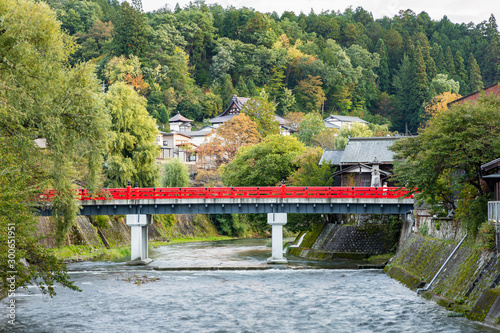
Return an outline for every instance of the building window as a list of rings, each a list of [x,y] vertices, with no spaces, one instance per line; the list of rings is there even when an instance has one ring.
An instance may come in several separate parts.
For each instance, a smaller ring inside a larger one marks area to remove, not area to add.
[[[163,146],[168,146],[168,141],[163,141]]]

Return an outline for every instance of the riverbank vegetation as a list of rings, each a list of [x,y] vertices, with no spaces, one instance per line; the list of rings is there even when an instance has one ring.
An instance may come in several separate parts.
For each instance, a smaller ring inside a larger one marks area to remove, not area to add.
[[[394,166],[395,178],[403,187],[419,189],[415,195],[419,203],[424,203],[430,206],[432,213],[441,216],[454,216],[471,236],[476,236],[482,224],[487,221],[487,201],[492,198],[493,193],[488,187],[481,169],[482,165],[500,156],[500,97],[493,95],[487,96],[481,96],[477,101],[458,104],[443,109],[431,117],[421,129],[418,136],[396,142],[392,148],[401,160]]]

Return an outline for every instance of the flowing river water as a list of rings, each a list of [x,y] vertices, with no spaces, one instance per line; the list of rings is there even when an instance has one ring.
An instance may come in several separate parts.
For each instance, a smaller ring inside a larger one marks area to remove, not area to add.
[[[11,332],[274,332],[492,332],[496,331],[462,318],[453,317],[443,308],[420,297],[379,270],[358,270],[354,264],[343,262],[331,263],[307,261],[289,257],[289,266],[269,269],[265,261],[272,251],[266,244],[269,240],[238,240],[165,246],[150,250],[150,255],[155,261],[148,267],[126,267],[124,262],[84,262],[67,265],[71,276],[82,292],[75,292],[58,286],[55,298],[43,296],[35,286],[19,291],[16,296],[16,325],[9,324],[6,319],[6,298],[1,303],[3,314],[0,324],[0,331]]]

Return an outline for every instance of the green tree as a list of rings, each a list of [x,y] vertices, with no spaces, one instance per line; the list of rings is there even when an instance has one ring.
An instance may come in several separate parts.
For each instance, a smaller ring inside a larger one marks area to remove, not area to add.
[[[394,78],[395,100],[398,111],[392,119],[393,125],[394,128],[400,131],[405,131],[409,123],[411,123],[412,115],[415,111],[415,107],[412,101],[413,91],[411,82],[413,82],[414,76],[410,58],[405,54],[401,63],[398,71]]]
[[[268,100],[268,96],[263,89],[259,97],[255,97],[245,103],[241,111],[257,124],[257,129],[259,133],[262,137],[279,133],[279,124],[275,116],[275,105]]]
[[[294,163],[295,158],[305,150],[305,146],[293,136],[272,135],[267,137],[259,144],[252,146],[248,146],[241,148],[232,162],[223,167],[221,171],[221,179],[226,186],[274,186],[287,178],[296,167]]]
[[[3,102],[1,106],[0,127],[1,135],[6,137],[19,135],[28,140],[39,138],[45,139],[47,148],[44,154],[39,157],[44,162],[46,179],[42,188],[51,187],[59,193],[53,200],[54,215],[56,219],[57,239],[60,242],[75,220],[78,208],[74,199],[74,180],[79,179],[87,183],[88,187],[95,188],[98,184],[100,166],[108,132],[108,118],[102,106],[102,95],[94,75],[94,66],[85,63],[68,68],[68,60],[74,48],[73,40],[60,30],[60,25],[54,18],[54,14],[46,5],[25,1],[19,3],[9,0],[0,6],[1,23],[0,60],[0,98]]]
[[[309,75],[306,79],[300,81],[295,88],[294,91],[297,103],[301,108],[307,112],[317,112],[321,111],[322,106],[325,100],[326,100],[324,92],[322,88],[323,82],[319,76],[313,76]]]
[[[221,97],[224,103],[228,103],[233,95],[236,95],[236,90],[234,89],[231,77],[228,73],[227,75],[225,75],[224,79],[220,85],[218,91],[219,89],[219,94]]]
[[[445,73],[446,71],[445,66],[445,62],[443,50],[441,45],[439,45],[436,43],[434,43],[431,50],[431,55],[435,63],[437,73]]]
[[[150,117],[146,109],[146,99],[138,95],[134,89],[122,82],[117,82],[110,87],[106,97],[106,105],[110,112],[112,119],[112,126],[113,136],[110,144],[108,160],[107,179],[107,187],[125,187],[128,181],[136,182],[142,187],[155,187],[158,177],[158,171],[154,161],[159,154],[159,147],[155,142],[157,131],[154,119]]]
[[[401,185],[411,189],[418,189],[416,196],[420,202],[425,202],[433,207],[437,211],[445,211],[444,214],[454,211],[470,234],[476,234],[478,225],[486,220],[485,212],[487,194],[483,185],[484,181],[481,171],[481,165],[498,157],[500,152],[500,98],[496,96],[482,97],[473,103],[454,104],[451,108],[441,111],[429,120],[426,127],[421,130],[418,137],[401,140],[394,144],[392,149],[396,152],[400,161],[396,163],[394,168],[395,178]],[[460,206],[456,206],[456,202],[461,202]]]
[[[325,124],[321,116],[318,112],[314,112],[306,114],[303,120],[299,125],[299,129],[296,135],[301,142],[308,146],[312,146],[314,136],[321,132],[321,131],[325,129]]]
[[[40,173],[39,156],[38,149],[30,142],[21,137],[5,137],[1,135],[0,140],[0,152],[2,156],[0,161],[0,287],[7,293],[9,289],[14,289],[35,283],[43,293],[47,293],[53,297],[56,293],[54,287],[55,283],[59,283],[74,290],[79,290],[71,281],[66,272],[66,266],[50,252],[38,243],[34,233],[37,228],[38,218],[35,214],[36,203],[34,199],[41,193],[36,188],[41,183],[35,172]],[[26,266],[21,259],[25,259]],[[12,283],[15,288],[10,287]],[[11,272],[16,272],[14,276]]]
[[[435,78],[433,78],[429,87],[432,92],[429,92],[429,96],[432,97],[439,95],[445,92],[450,92],[458,95],[460,88],[460,83],[452,79],[448,79],[448,74],[437,74]]]
[[[178,159],[174,158],[167,162],[164,166],[164,174],[163,178],[161,182],[163,187],[188,187],[190,183],[188,167]]]
[[[451,76],[449,77],[454,77],[456,74],[455,67],[455,63],[452,52],[451,53],[451,49],[449,46],[446,48],[445,55],[445,69],[447,74]]]
[[[319,148],[308,148],[304,153],[296,157],[294,162],[299,168],[294,171],[287,179],[287,182],[294,186],[333,186],[332,167],[327,163],[319,165],[323,152],[323,149]]]
[[[460,92],[463,96],[464,95],[469,92],[469,89],[467,85],[467,73],[465,69],[465,65],[464,60],[461,55],[460,51],[455,52],[455,63],[456,79],[460,84]]]
[[[241,75],[238,80],[237,84],[235,88],[237,92],[238,96],[246,97],[250,96],[249,90],[246,83],[244,79]]]
[[[113,22],[114,26],[113,45],[114,54],[118,56],[123,55],[129,56],[131,54],[141,57],[146,50],[149,32],[149,27],[147,23],[147,18],[142,9],[142,5],[141,0],[132,0],[132,5],[126,1],[121,4],[121,8]]]
[[[338,135],[335,140],[335,149],[344,149],[350,137],[373,137],[373,131],[366,125],[362,123],[357,122],[352,124],[349,126],[343,126],[340,130]]]
[[[470,89],[471,92],[478,91],[484,88],[483,81],[482,82],[481,72],[477,62],[472,53],[471,53],[469,57],[469,63],[468,61],[469,68],[469,72],[468,85]]]
[[[431,55],[431,47],[426,35],[422,32],[418,32],[416,36],[419,43],[420,44],[423,57],[425,63],[426,71],[427,76],[428,80],[432,80],[436,75],[437,74],[437,70],[435,62]]]
[[[379,39],[376,46],[376,50],[380,57],[380,65],[377,70],[377,74],[378,78],[377,80],[379,87],[380,91],[389,92],[391,88],[391,84],[389,66],[389,60],[386,47],[383,39]]]
[[[52,296],[56,293],[53,287],[56,282],[73,289],[77,289],[69,280],[62,263],[38,245],[34,233],[36,220],[33,209],[38,205],[37,198],[43,189],[54,189],[56,194],[52,201],[53,214],[56,220],[57,239],[60,243],[75,220],[78,209],[74,196],[75,181],[85,182],[91,190],[99,186],[102,157],[105,148],[109,122],[102,104],[102,95],[94,73],[94,66],[84,63],[72,67],[68,67],[68,60],[74,48],[74,41],[62,32],[53,12],[45,2],[7,0],[0,2],[0,137],[0,257],[0,288],[6,290],[9,271],[16,271],[15,288],[35,283]],[[12,244],[8,231],[15,232],[16,259],[9,261],[7,244]],[[33,139],[39,139],[44,142],[44,149],[34,146]],[[26,260],[27,265],[20,261],[21,257]]]
[[[415,49],[414,69],[414,73],[413,92],[414,101],[413,109],[421,111],[421,107],[423,103],[428,99],[428,87],[429,89],[428,81],[425,64],[421,50],[421,48],[418,43]],[[418,119],[413,119],[413,122],[417,125],[421,121]]]

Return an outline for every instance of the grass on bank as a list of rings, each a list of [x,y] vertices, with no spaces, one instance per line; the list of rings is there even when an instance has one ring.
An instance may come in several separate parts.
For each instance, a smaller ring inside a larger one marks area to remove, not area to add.
[[[131,252],[130,246],[124,246],[108,249],[104,248],[94,248],[89,246],[79,245],[73,245],[50,249],[57,258],[68,261],[74,260],[105,261],[122,259],[130,256]],[[224,240],[230,240],[235,238],[225,236],[219,236],[215,237],[209,237],[205,238],[201,237],[184,238],[161,242],[149,242],[150,249],[161,246],[186,243],[195,242],[217,241]]]

